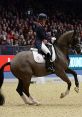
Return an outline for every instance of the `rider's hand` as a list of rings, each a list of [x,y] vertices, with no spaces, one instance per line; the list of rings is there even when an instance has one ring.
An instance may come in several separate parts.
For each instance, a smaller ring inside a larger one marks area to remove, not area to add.
[[[43,40],[44,44],[47,44],[49,42],[45,39]]]

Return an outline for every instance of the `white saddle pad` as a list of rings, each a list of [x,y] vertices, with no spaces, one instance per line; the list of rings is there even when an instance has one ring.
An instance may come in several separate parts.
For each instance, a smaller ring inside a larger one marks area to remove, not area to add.
[[[33,51],[34,60],[38,63],[45,63],[45,60],[43,56],[36,51]]]
[[[31,49],[33,53],[34,60],[38,63],[45,63],[45,60],[43,55],[39,53],[38,54],[38,50],[34,48],[31,48]],[[55,61],[56,57],[56,54],[52,54],[52,58],[51,62]],[[55,52],[54,51],[54,53],[55,53]]]

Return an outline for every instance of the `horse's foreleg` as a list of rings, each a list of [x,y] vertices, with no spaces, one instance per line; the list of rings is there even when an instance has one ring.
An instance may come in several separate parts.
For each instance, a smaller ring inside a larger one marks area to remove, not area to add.
[[[69,84],[68,82],[68,87],[66,91],[63,93],[62,92],[60,98],[64,98],[65,96],[69,94],[70,89],[71,85],[71,81]]]
[[[63,93],[62,92],[60,98],[64,98],[67,94],[68,96],[71,86],[71,82],[67,76],[64,70],[62,68],[60,69],[56,69],[56,71],[55,72],[58,77],[59,77],[68,84],[67,90]]]
[[[76,87],[74,89],[78,94],[79,91],[79,82],[77,77],[77,73],[73,70],[72,71],[69,67],[66,71],[66,73],[71,74],[74,76],[75,82]]]

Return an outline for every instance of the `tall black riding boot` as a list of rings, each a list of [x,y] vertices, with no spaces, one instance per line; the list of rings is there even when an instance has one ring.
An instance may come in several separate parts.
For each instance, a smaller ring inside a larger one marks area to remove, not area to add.
[[[45,58],[46,62],[46,68],[48,72],[54,72],[53,64],[50,62],[51,57],[52,56],[48,53]]]

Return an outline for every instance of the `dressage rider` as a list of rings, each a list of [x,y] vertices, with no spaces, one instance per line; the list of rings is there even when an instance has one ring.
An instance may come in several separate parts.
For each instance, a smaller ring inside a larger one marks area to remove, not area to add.
[[[40,50],[45,54],[46,66],[47,71],[49,71],[53,72],[54,70],[54,68],[52,62],[50,62],[51,58],[51,53],[49,49],[48,49],[46,45],[50,42],[48,42],[48,37],[47,39],[45,28],[44,29],[47,19],[47,15],[43,13],[42,13],[40,14],[39,14],[36,28],[36,34],[35,43],[35,47],[39,50]],[[52,44],[52,46],[53,46],[53,45]]]

